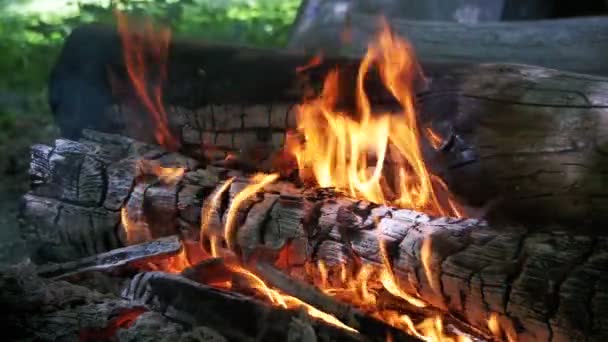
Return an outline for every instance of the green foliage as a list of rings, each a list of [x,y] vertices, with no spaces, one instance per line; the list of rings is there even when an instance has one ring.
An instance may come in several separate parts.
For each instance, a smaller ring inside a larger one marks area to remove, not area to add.
[[[250,44],[261,46],[283,46],[286,42],[288,33],[301,0],[105,0],[81,3],[76,14],[39,15],[5,11],[0,17],[0,47],[3,53],[0,59],[0,88],[7,88],[13,90],[40,90],[48,76],[48,72],[60,48],[62,41],[73,28],[87,22],[114,23],[114,10],[118,9],[132,15],[149,17],[160,23],[168,25],[177,36],[191,36],[206,40]],[[0,11],[5,6],[0,5]]]
[[[46,99],[46,89],[49,73],[61,48],[62,42],[74,27],[91,22],[114,24],[116,9],[131,15],[151,18],[156,22],[170,27],[174,36],[194,37],[204,40],[279,47],[284,45],[301,0],[80,0],[73,10],[64,10],[59,4],[62,0],[0,0],[0,145],[7,141],[7,135],[15,135],[10,131],[18,127],[48,126],[51,122]],[[33,11],[20,10],[41,1],[46,1],[51,4],[49,11]]]

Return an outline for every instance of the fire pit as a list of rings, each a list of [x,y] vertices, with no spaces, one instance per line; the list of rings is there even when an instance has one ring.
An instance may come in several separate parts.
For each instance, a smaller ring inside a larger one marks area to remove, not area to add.
[[[67,139],[58,139],[53,146],[32,146],[32,187],[22,203],[22,233],[38,266],[22,265],[4,273],[1,284],[5,304],[16,314],[9,327],[47,339],[132,340],[159,338],[223,341],[412,340],[602,340],[608,333],[604,326],[608,261],[604,251],[608,244],[599,227],[606,222],[606,186],[598,185],[606,171],[607,104],[601,93],[605,79],[530,66],[489,64],[477,66],[419,65],[412,47],[385,24],[363,59],[308,56],[244,48],[205,46],[170,41],[169,32],[151,28],[136,31],[126,18],[121,18],[118,32],[96,25],[75,31],[68,41],[51,80],[51,102]],[[69,47],[95,40],[98,47],[78,57]]]

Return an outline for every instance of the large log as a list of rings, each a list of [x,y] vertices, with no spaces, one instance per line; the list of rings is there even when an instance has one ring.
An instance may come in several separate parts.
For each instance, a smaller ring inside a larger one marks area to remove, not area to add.
[[[579,17],[579,18],[493,22],[461,23],[442,20],[427,20],[399,19],[389,14],[389,21],[397,33],[410,40],[416,48],[417,53],[423,61],[454,64],[463,63],[494,63],[498,62],[527,64],[584,73],[608,75],[608,70],[602,62],[602,58],[608,51],[608,45],[605,34],[608,27],[608,20],[604,17]],[[329,54],[338,52],[354,55],[361,55],[378,31],[378,17],[364,14],[355,5],[342,11],[332,11],[333,2],[320,3],[317,10],[323,15],[315,15],[313,20],[307,20],[304,15],[296,22],[289,44],[291,48],[307,51],[324,51]],[[348,33],[348,39],[343,39]]]
[[[287,245],[292,251],[288,266],[295,271],[321,260],[330,266],[348,262],[354,258],[366,263],[381,264],[379,238],[386,244],[392,269],[402,289],[421,298],[444,311],[448,311],[482,330],[491,314],[497,314],[502,326],[511,326],[521,340],[601,340],[607,337],[608,285],[608,241],[607,237],[554,230],[545,231],[508,224],[499,225],[473,219],[434,218],[417,212],[359,202],[331,192],[299,189],[288,183],[279,182],[265,187],[264,192],[241,204],[231,237],[240,256],[246,257],[261,249],[278,251]],[[230,171],[211,167],[187,172],[179,182],[167,184],[150,176],[137,182],[127,169],[121,174],[109,172],[123,161],[105,164],[108,171],[100,176],[79,178],[67,173],[56,173],[57,167],[67,160],[86,160],[94,151],[98,157],[122,138],[88,132],[88,136],[107,143],[69,142],[74,147],[68,155],[60,147],[68,142],[63,140],[54,148],[41,148],[56,166],[51,166],[47,157],[34,161],[38,184],[23,200],[23,234],[38,256],[63,260],[98,252],[93,247],[112,249],[115,244],[95,243],[101,239],[121,242],[119,212],[121,207],[127,207],[130,219],[159,236],[189,230],[196,235],[200,225],[200,212],[203,205],[222,184]],[[235,195],[247,185],[248,179],[237,177],[224,196],[223,204],[211,215],[209,231],[221,237],[227,210]],[[422,262],[421,247],[426,240],[431,241],[429,263]],[[80,179],[86,191],[66,191]],[[150,158],[168,156],[149,153]],[[87,183],[100,177],[106,181]]]

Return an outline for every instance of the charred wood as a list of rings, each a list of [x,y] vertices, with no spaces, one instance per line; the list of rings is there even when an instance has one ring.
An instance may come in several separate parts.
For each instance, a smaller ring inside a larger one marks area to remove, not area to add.
[[[379,239],[386,245],[392,269],[403,291],[417,295],[435,307],[452,314],[480,329],[486,329],[488,318],[493,314],[498,315],[501,326],[510,327],[521,340],[582,339],[601,339],[607,336],[605,318],[608,283],[608,241],[605,236],[591,236],[555,228],[551,231],[528,228],[512,224],[496,224],[474,219],[455,219],[429,216],[413,211],[361,203],[329,191],[314,191],[296,187],[290,183],[279,182],[268,186],[256,198],[241,206],[234,238],[241,257],[252,255],[259,249],[280,251],[287,246],[290,250],[287,266],[295,270],[311,262],[323,261],[329,266],[352,262],[353,255],[363,263],[381,264]],[[91,210],[107,214],[118,210],[100,205],[90,207],[76,203],[69,204],[60,197],[48,198],[34,190],[25,199],[24,230],[35,250],[40,251],[41,237],[52,236],[43,242],[48,253],[60,252],[47,247],[56,246],[73,249],[77,246],[86,246],[83,240],[92,238],[90,225],[76,225],[69,222],[88,222]],[[145,199],[156,204],[152,208],[167,206],[163,211],[178,213],[171,218],[175,231],[193,229],[196,233],[200,225],[200,210],[223,183],[227,172],[214,168],[187,171],[178,186],[159,186],[162,191],[173,192],[177,202],[166,201],[153,196]],[[247,185],[247,179],[237,178],[224,195],[224,203],[210,216],[210,232],[222,238],[226,212],[235,194]],[[73,206],[83,210],[73,212],[68,221],[62,216],[66,209],[59,213],[59,219],[54,220],[40,209],[34,211],[27,208],[46,208],[47,203],[50,208]],[[112,231],[117,241],[120,229],[118,219],[94,226],[99,231]],[[338,222],[338,211],[353,211],[354,218],[346,228]],[[423,262],[422,247],[425,241],[430,241],[429,259]],[[122,198],[123,204],[133,199],[130,186]],[[116,192],[112,182],[108,182],[108,192]],[[70,253],[53,256],[69,259]],[[57,234],[70,228],[74,230],[69,234]],[[44,187],[44,181],[37,186]]]
[[[177,236],[168,236],[150,242],[119,248],[93,256],[80,259],[59,264],[45,264],[38,268],[38,274],[43,277],[59,279],[96,271],[114,273],[129,266],[135,267],[159,260],[178,253],[182,247],[180,240]]]
[[[139,273],[122,295],[134,302],[146,303],[161,311],[166,316],[181,323],[196,325],[204,324],[216,330],[223,332],[228,339],[242,341],[279,340],[286,340],[290,337],[301,332],[298,326],[299,313],[295,311],[274,307],[252,298],[203,285],[180,276],[159,272]],[[356,341],[367,340],[366,338],[316,320],[308,322],[315,330],[316,338],[320,341]]]

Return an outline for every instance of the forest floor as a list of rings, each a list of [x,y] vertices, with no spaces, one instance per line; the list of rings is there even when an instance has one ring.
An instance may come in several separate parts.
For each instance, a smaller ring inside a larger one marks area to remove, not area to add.
[[[53,119],[48,108],[31,108],[31,95],[0,94],[0,99],[4,99],[0,104],[1,114],[0,118],[0,262],[9,262],[21,259],[26,255],[25,247],[19,236],[18,219],[18,211],[22,196],[29,190],[29,178],[28,171],[30,156],[29,150],[31,145],[39,143],[51,143],[58,135],[58,130],[53,123]]]

